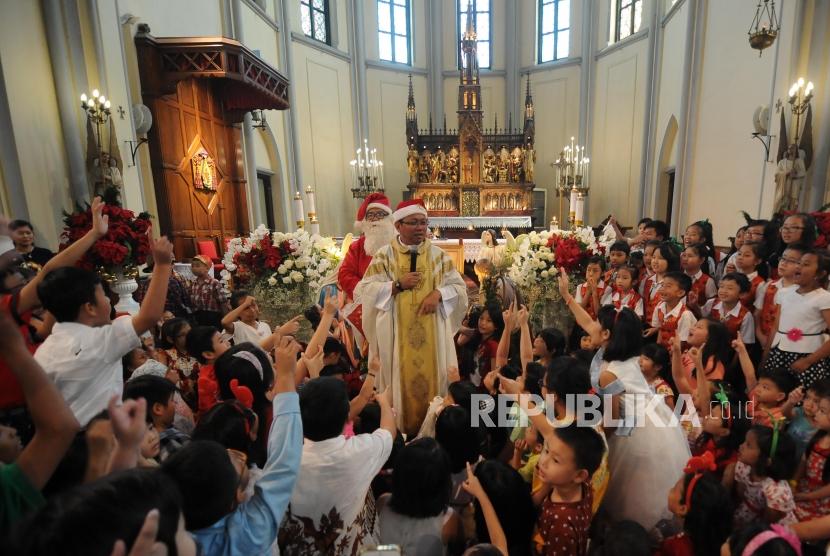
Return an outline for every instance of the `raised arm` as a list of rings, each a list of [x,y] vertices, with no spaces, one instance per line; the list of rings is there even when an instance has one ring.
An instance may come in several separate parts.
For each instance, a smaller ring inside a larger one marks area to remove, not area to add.
[[[94,245],[97,240],[105,236],[108,230],[108,216],[103,214],[104,204],[99,197],[94,197],[91,208],[92,227],[86,234],[63,250],[59,252],[48,261],[34,278],[22,288],[19,299],[18,312],[22,314],[40,305],[40,301],[37,295],[37,286],[48,273],[58,268],[72,266]]]
[[[488,535],[492,544],[501,551],[503,555],[508,556],[508,549],[506,535],[494,508],[486,492],[475,475],[469,462],[467,464],[467,478],[462,485],[464,489],[478,500],[487,528]]]
[[[503,318],[505,325],[498,346],[496,354],[496,360],[494,369],[497,370],[508,364],[511,339],[512,334],[516,327],[516,305],[514,300],[506,311],[503,312]]]
[[[169,280],[172,271],[173,253],[173,246],[164,236],[152,242],[152,254],[154,262],[154,267],[147,293],[142,302],[138,314],[133,317],[132,324],[138,336],[151,329],[162,317],[166,300]]]
[[[523,383],[501,376],[499,378],[499,389],[502,394],[512,395],[516,397],[521,408],[528,417],[533,425],[545,439],[553,434],[553,426],[532,400],[530,395],[522,392],[523,388]]]
[[[331,325],[337,312],[339,303],[337,296],[327,293],[324,302],[324,306],[321,315],[321,319],[319,324],[307,346],[306,351],[314,353],[318,347],[322,349],[331,329]]]
[[[387,430],[391,434],[393,439],[397,436],[397,428],[395,422],[395,417],[392,409],[391,392],[388,385],[385,390],[376,396],[376,399],[381,410],[380,424],[380,428]]]
[[[745,345],[739,333],[737,337],[732,343],[732,346],[738,355],[739,362],[746,382],[747,392],[751,392],[757,383],[755,367],[748,353]],[[702,370],[698,373],[701,377]]]
[[[29,352],[17,327],[9,315],[0,311],[0,350],[3,354],[8,365],[19,381],[36,431],[32,440],[23,450],[16,462],[20,469],[34,487],[39,490],[43,488],[64,456],[80,426],[58,390]]]
[[[571,311],[575,318],[577,324],[585,330],[590,336],[598,335],[601,330],[600,324],[592,319],[592,318],[583,307],[576,303],[574,298],[569,291],[569,280],[567,275],[561,268],[559,271],[559,289],[563,300]]]
[[[533,350],[529,324],[529,312],[526,306],[523,305],[519,311],[517,317],[520,330],[520,361],[521,361],[523,376],[526,372],[526,368],[528,363],[533,361]]]
[[[293,318],[274,330],[272,334],[260,341],[260,347],[267,352],[271,352],[283,336],[295,336],[299,329],[299,321],[301,314]]]
[[[672,341],[672,347],[671,354],[672,358],[671,365],[671,370],[673,378],[679,394],[684,394],[691,395],[694,393],[690,382],[684,370],[682,360],[681,343],[679,335],[675,334]]]
[[[224,330],[229,334],[233,334],[234,330],[234,324],[239,318],[242,312],[250,306],[255,300],[252,296],[247,296],[239,305],[239,306],[229,312],[222,318],[221,323]]]

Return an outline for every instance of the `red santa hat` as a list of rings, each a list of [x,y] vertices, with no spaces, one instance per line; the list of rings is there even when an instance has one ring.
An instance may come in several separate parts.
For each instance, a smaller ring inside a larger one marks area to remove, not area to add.
[[[392,213],[391,205],[389,200],[383,193],[370,193],[364,200],[358,210],[355,226],[360,229],[360,223],[364,220],[369,209],[376,208],[385,211],[387,215],[391,215]]]
[[[419,199],[412,199],[403,201],[398,204],[394,213],[393,214],[393,221],[397,222],[406,217],[415,214],[420,214],[427,218],[428,214],[423,201],[423,200],[418,198]]]

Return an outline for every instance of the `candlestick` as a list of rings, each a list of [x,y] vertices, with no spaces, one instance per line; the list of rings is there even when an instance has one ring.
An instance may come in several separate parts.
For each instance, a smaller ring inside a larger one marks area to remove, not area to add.
[[[575,226],[582,226],[584,217],[584,198],[580,192],[577,197],[576,203]]]
[[[303,203],[301,195],[299,190],[295,192],[294,199],[294,211],[297,218],[297,222],[298,228],[302,228],[304,221],[304,214]]]
[[[553,231],[558,231],[558,221],[556,216],[553,216],[550,223],[550,231],[555,232]]]
[[[317,220],[316,216],[310,218],[310,233],[313,235],[320,235],[320,228],[318,219]]]

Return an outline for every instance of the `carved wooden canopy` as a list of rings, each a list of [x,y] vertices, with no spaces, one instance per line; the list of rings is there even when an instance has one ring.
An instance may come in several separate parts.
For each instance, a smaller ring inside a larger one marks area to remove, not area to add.
[[[138,55],[142,94],[148,96],[174,94],[177,82],[191,78],[217,79],[216,94],[223,104],[226,115],[232,122],[241,122],[246,112],[257,109],[268,109],[283,110],[289,108],[288,80],[275,69],[259,58],[250,50],[237,41],[222,37],[203,37],[157,38],[150,35],[148,29],[140,29],[135,39]]]

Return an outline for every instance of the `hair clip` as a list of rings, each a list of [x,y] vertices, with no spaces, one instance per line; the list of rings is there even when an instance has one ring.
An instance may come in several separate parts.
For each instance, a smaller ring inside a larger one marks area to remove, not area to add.
[[[696,456],[689,459],[684,469],[684,473],[689,474],[694,472],[694,476],[691,480],[686,490],[685,501],[687,506],[691,506],[691,497],[695,486],[706,471],[715,471],[717,467],[714,454],[710,451],[706,451],[700,456]]]

